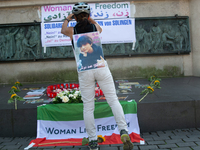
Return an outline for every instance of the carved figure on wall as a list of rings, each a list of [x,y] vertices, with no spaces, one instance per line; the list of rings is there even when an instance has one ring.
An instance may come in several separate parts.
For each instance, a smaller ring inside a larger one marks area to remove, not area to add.
[[[29,44],[31,45],[35,45],[36,49],[36,53],[39,57],[40,53],[39,44],[38,35],[38,34],[35,29],[34,26],[30,26],[32,27],[29,27],[27,34],[29,39]]]
[[[118,46],[120,51],[117,53],[123,54],[125,53],[125,47],[123,43],[117,43],[115,44],[110,45],[110,47],[109,47],[111,51],[110,54],[112,54],[116,52],[117,54],[116,49],[117,51],[117,48]]]
[[[175,47],[173,41],[170,40],[174,40],[174,38],[168,35],[170,34],[167,33],[167,29],[165,28],[164,27],[164,31],[162,35],[162,41],[163,47],[166,46],[171,45],[174,51],[175,49]]]
[[[155,51],[157,51],[161,41],[161,36],[162,32],[159,26],[158,27],[158,23],[155,22],[153,25],[152,29],[151,27],[151,32],[153,39],[153,40],[155,43],[154,42],[154,47]]]
[[[173,30],[171,25],[168,26],[168,31],[167,32],[169,36],[174,37],[174,30]]]
[[[28,42],[29,38],[28,40],[29,35],[27,33],[26,35],[22,42],[23,52],[24,57],[26,53],[27,54],[29,59],[30,57],[30,53],[32,53],[36,59],[36,57],[37,57],[33,50],[31,49],[37,44],[31,45],[30,46]]]
[[[4,59],[5,55],[5,50],[6,46],[5,42],[5,38],[3,34],[3,32],[4,31],[0,30],[0,59]]]
[[[48,58],[49,57],[50,59],[51,56],[51,52],[52,54],[51,49],[51,47],[46,47],[46,57]]]
[[[188,42],[189,42],[189,38],[188,34],[189,30],[187,26],[184,24],[183,25],[183,21],[179,21],[178,25],[179,23],[179,28],[181,33],[184,38],[185,44],[185,49],[187,49],[189,45]]]
[[[175,43],[176,47],[178,50],[178,51],[182,50],[182,46],[184,38],[180,32],[176,32],[174,39],[175,39]]]
[[[135,48],[134,49],[138,51],[139,52],[140,52],[144,51],[145,47],[145,43],[142,42],[144,42],[143,39],[144,41],[144,36],[146,33],[146,32],[143,28],[141,24],[139,27],[136,27],[136,39]]]
[[[17,30],[12,33],[8,30],[5,31],[6,36],[5,34],[6,44],[6,52],[5,56],[6,60],[8,58],[14,57],[13,56],[15,53],[15,44],[14,35],[18,32],[19,28]]]
[[[68,57],[73,57],[73,53],[74,54],[72,49],[69,47],[64,47],[66,48],[65,52],[66,50],[65,56]]]
[[[24,38],[24,29],[22,28],[21,27],[18,33],[17,33],[15,37],[16,45],[16,56],[17,58],[21,58],[21,54],[23,50],[22,46],[22,42]]]
[[[144,36],[145,50],[148,51],[152,52],[151,51],[152,49],[152,45],[154,44],[153,38],[152,40],[152,36],[149,29],[147,29],[144,35]]]

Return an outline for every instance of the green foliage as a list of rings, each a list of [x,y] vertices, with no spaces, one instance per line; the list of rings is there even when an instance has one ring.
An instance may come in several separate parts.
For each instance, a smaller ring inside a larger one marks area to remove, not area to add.
[[[89,143],[89,139],[85,137],[82,139],[82,146],[83,146]]]

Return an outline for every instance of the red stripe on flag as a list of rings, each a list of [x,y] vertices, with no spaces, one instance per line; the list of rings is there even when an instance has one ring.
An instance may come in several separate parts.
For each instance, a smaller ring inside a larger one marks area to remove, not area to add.
[[[51,140],[44,138],[39,138],[32,140],[29,145],[32,143],[34,143],[36,144],[32,147],[37,147],[54,146],[78,146],[82,145],[82,138],[80,139],[76,138],[66,139],[61,139]],[[116,144],[122,144],[120,137],[120,135],[118,134],[114,134],[114,133],[110,136],[104,136],[105,138],[105,142],[101,143],[99,143],[99,145],[103,145]],[[140,135],[132,132],[132,133],[128,135],[131,137],[131,140],[134,144],[134,142],[139,143],[141,142],[139,141],[143,141],[145,140],[141,138]]]

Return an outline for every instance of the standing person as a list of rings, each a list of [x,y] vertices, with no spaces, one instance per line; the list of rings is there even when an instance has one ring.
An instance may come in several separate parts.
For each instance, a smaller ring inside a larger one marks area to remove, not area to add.
[[[98,150],[98,146],[97,139],[95,124],[94,115],[94,108],[95,86],[95,80],[97,81],[104,94],[106,98],[107,102],[111,108],[120,133],[121,139],[124,144],[124,150],[133,150],[133,144],[128,134],[127,124],[125,120],[124,113],[121,105],[116,94],[115,86],[114,83],[113,78],[107,64],[104,67],[78,72],[78,76],[83,103],[84,110],[83,108],[84,120],[87,134],[89,138],[89,142],[88,147],[89,145],[90,150]],[[90,17],[90,7],[87,3],[81,2],[74,5],[72,12],[66,19],[63,24],[61,32],[62,33],[70,37],[73,45],[73,34],[78,34],[91,32],[96,31],[102,32],[102,28],[98,24],[97,22]],[[71,22],[73,15],[77,23],[75,27],[68,27],[69,20]],[[92,58],[87,58],[90,59]]]

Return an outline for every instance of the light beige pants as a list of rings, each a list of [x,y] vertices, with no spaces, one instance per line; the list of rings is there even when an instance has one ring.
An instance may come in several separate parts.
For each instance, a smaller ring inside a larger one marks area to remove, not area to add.
[[[115,86],[113,80],[113,78],[109,69],[107,65],[106,66],[106,67],[96,69],[86,70],[88,71],[79,72],[79,82],[83,103],[84,107],[83,111],[84,115],[84,119],[86,130],[88,136],[90,141],[93,140],[97,140],[95,124],[94,115],[94,107],[95,87],[95,80],[97,81],[106,98],[107,102],[111,108],[116,122],[118,126],[119,132],[123,129],[127,130],[128,131],[127,127],[127,123],[126,123],[123,110],[121,105],[116,94]]]

